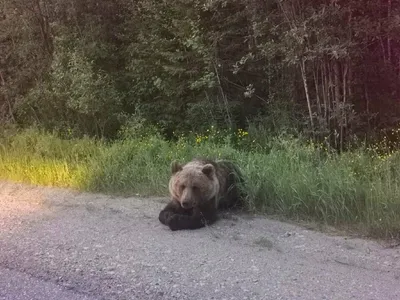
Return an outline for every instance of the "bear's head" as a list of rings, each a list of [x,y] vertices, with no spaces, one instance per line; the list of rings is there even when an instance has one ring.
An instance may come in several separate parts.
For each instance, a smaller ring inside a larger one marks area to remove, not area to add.
[[[182,166],[178,162],[173,162],[171,166],[171,172],[172,174],[169,183],[169,190],[170,194],[174,200],[179,202],[182,208],[189,209],[206,202],[217,196],[220,187],[215,168],[212,164],[199,161],[192,161]]]

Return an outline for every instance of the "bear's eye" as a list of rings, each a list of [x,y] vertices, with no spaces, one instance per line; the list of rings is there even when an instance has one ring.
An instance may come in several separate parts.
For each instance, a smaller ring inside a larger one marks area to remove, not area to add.
[[[192,188],[194,192],[198,191],[200,189],[196,186],[193,186]]]
[[[187,187],[185,185],[181,185],[181,190],[183,190]]]

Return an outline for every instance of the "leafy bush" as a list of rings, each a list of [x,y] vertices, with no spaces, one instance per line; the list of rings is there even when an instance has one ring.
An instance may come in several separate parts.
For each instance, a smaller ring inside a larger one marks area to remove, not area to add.
[[[64,41],[59,41],[56,45],[56,51],[51,67],[51,71],[48,75],[46,80],[40,83],[29,92],[24,103],[19,107],[18,114],[21,118],[24,117],[26,122],[33,118],[32,122],[37,121],[44,129],[55,129],[64,134],[69,130],[80,136],[87,134],[101,137],[113,135],[118,128],[115,123],[118,122],[118,115],[121,111],[121,95],[115,88],[110,76],[102,70],[96,70],[93,62],[88,60],[83,52],[71,46],[67,47]],[[35,112],[32,116],[32,110]]]

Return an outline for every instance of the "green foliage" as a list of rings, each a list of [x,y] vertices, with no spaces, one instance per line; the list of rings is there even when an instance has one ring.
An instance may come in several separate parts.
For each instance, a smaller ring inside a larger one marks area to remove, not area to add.
[[[87,59],[82,52],[72,47],[68,48],[60,41],[56,46],[57,52],[54,58],[47,80],[43,82],[29,92],[26,98],[26,102],[20,106],[18,113],[20,117],[24,117],[25,121],[31,117],[46,129],[51,129],[55,128],[62,132],[70,129],[80,134],[85,134],[101,136],[115,134],[115,125],[118,115],[121,111],[121,98],[120,93],[116,90],[113,82],[109,75],[101,70],[96,70],[92,62]],[[33,116],[30,111],[34,111]]]
[[[15,123],[17,118],[14,114],[20,103],[24,101],[23,97],[36,83],[39,80],[44,76],[51,61],[52,44],[50,36],[49,29],[44,21],[44,16],[38,14],[38,9],[34,4],[28,10],[23,0],[7,1],[9,0],[0,0],[0,76],[0,123]]]
[[[200,4],[193,5],[192,1],[182,0],[175,2],[173,6],[169,3],[149,0],[140,1],[129,9],[133,17],[126,22],[125,26],[132,29],[123,37],[128,40],[125,52],[127,60],[127,78],[129,78],[131,87],[129,93],[132,98],[128,100],[131,105],[141,104],[141,108],[147,119],[154,123],[158,122],[166,129],[175,128],[183,123],[186,115],[186,106],[204,97],[204,91],[214,88],[216,81],[210,58],[211,50],[210,46],[206,44],[199,22]]]
[[[169,138],[173,131],[199,131],[207,129],[204,124],[235,130],[257,123],[276,135],[282,131],[301,132],[322,141],[327,137],[331,146],[344,150],[355,136],[369,139],[373,135],[379,135],[378,129],[395,128],[399,118],[398,52],[395,48],[400,38],[397,28],[399,8],[390,1],[384,3],[358,0],[329,2],[288,0],[245,3],[241,1],[195,1],[181,0],[170,3],[151,0],[141,0],[134,3],[124,0],[98,2],[73,0],[67,2],[58,0],[36,1],[30,6],[21,0],[1,1],[6,16],[1,21],[1,52],[6,54],[0,61],[0,121],[13,121],[26,126],[34,124],[47,129],[57,129],[64,133],[70,130],[77,136],[88,135],[100,137],[115,138],[125,121],[133,119],[139,107],[146,123],[161,128]]]

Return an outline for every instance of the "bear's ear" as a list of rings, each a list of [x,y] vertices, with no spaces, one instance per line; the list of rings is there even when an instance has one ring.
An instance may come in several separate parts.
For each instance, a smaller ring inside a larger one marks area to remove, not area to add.
[[[171,165],[171,170],[172,174],[178,173],[177,172],[182,170],[182,166],[178,163],[179,162],[173,161]]]
[[[215,169],[213,165],[211,164],[207,164],[203,166],[202,171],[205,175],[211,178],[213,177],[211,176],[215,173]]]

